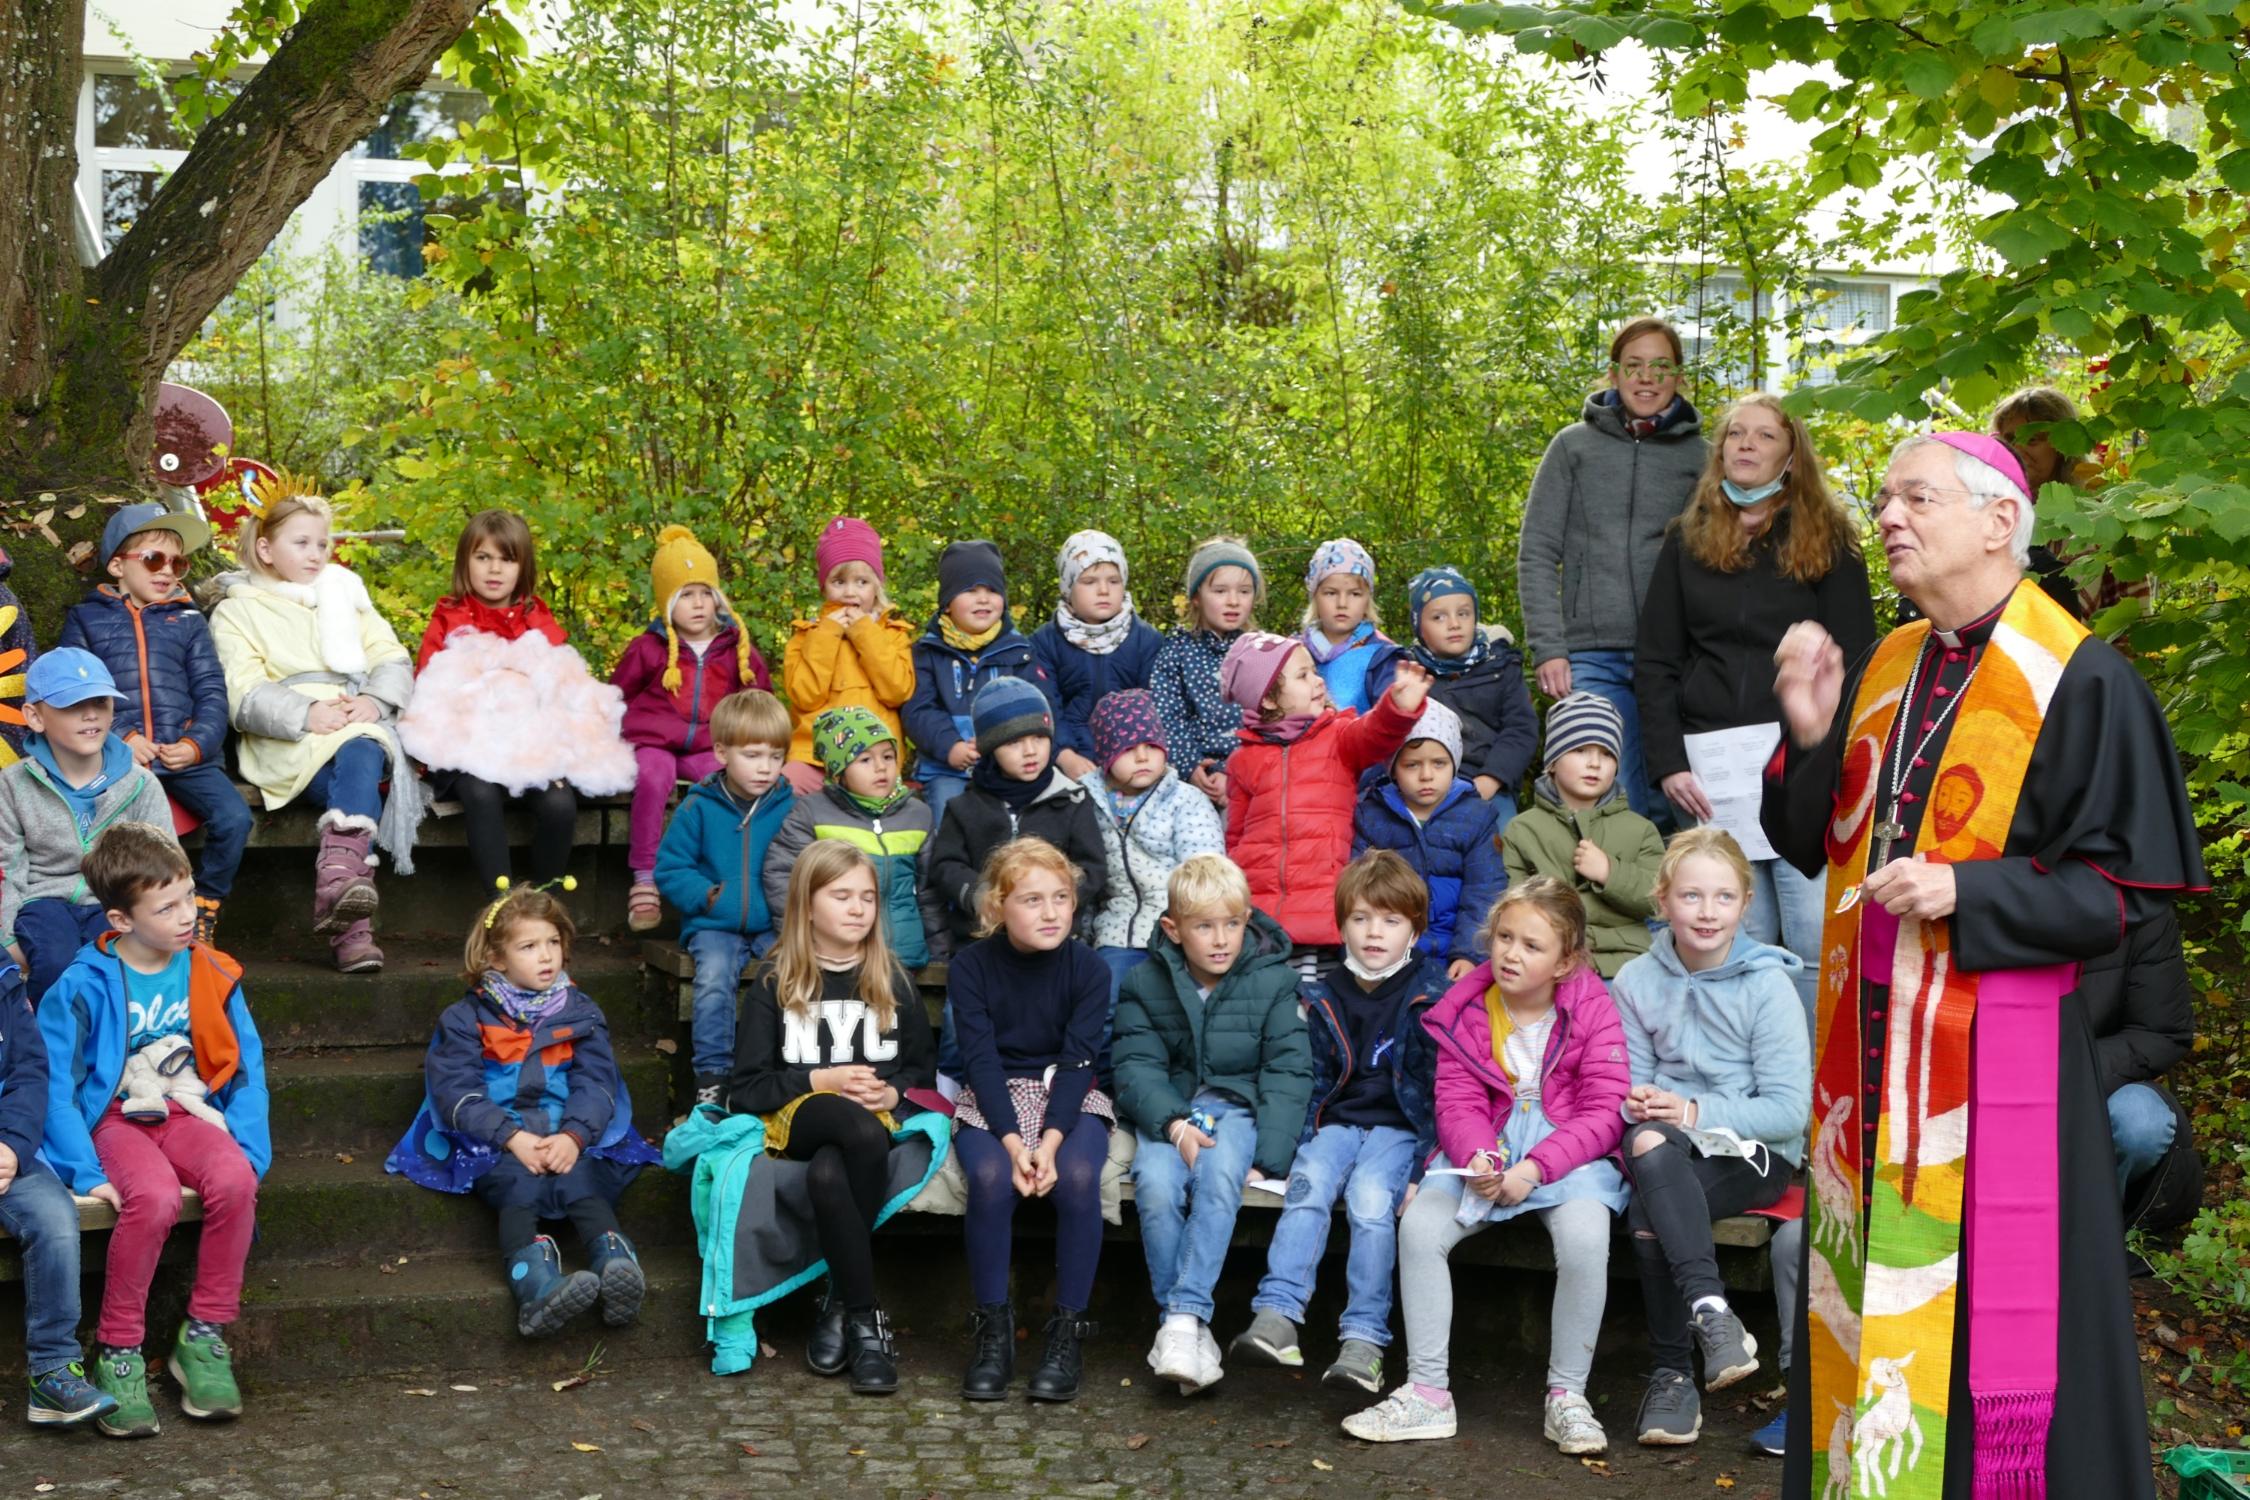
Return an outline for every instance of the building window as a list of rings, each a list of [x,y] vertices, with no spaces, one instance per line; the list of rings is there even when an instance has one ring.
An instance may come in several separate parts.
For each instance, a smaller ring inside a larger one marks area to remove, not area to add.
[[[166,174],[155,169],[104,169],[101,173],[101,227],[105,245],[114,245],[137,221],[153,199]]]
[[[1890,286],[1881,282],[1819,281],[1809,286],[1805,294],[1805,325],[1808,333],[1844,334],[1869,337],[1889,331],[1891,324]]]
[[[449,90],[420,90],[396,96],[389,111],[368,137],[353,147],[350,154],[355,159],[397,160],[410,148],[441,138],[451,138],[483,116],[487,103],[480,94]]]

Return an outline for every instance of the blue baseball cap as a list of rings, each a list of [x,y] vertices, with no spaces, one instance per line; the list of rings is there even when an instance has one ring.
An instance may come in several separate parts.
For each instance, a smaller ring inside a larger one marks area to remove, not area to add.
[[[104,528],[101,546],[101,561],[106,565],[130,537],[146,531],[168,531],[178,536],[184,552],[192,553],[209,543],[211,535],[208,523],[192,513],[173,509],[157,502],[143,502],[122,507],[111,515]]]
[[[49,705],[59,708],[67,708],[101,696],[115,700],[122,697],[108,668],[97,656],[79,647],[60,647],[42,654],[34,661],[25,678],[24,702],[28,705]]]

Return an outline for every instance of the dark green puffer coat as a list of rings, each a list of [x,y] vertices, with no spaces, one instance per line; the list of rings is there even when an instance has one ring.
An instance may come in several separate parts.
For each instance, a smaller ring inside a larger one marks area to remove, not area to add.
[[[1127,974],[1114,1016],[1111,1052],[1119,1108],[1148,1141],[1165,1140],[1170,1124],[1189,1115],[1193,1096],[1201,1089],[1219,1089],[1250,1105],[1257,1121],[1256,1167],[1270,1177],[1286,1177],[1310,1104],[1313,1063],[1297,973],[1289,966],[1290,939],[1271,916],[1252,910],[1242,952],[1207,999],[1199,995],[1180,947],[1159,929],[1150,946],[1150,960]]]

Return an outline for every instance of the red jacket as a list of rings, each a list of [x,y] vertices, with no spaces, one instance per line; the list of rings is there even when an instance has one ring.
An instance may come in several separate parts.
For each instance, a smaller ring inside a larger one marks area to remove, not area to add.
[[[418,674],[453,633],[463,630],[485,631],[510,641],[535,630],[556,645],[567,644],[567,635],[542,599],[534,595],[519,603],[497,608],[475,598],[442,597],[434,608],[416,655],[415,669]]]
[[[1631,1087],[1631,1072],[1620,1018],[1607,989],[1591,965],[1583,962],[1556,986],[1557,1019],[1547,1043],[1541,1093],[1541,1106],[1555,1130],[1526,1156],[1540,1167],[1543,1182],[1554,1183],[1576,1168],[1617,1153],[1626,1125],[1620,1109]],[[1492,1151],[1514,1106],[1514,1091],[1494,1058],[1486,994],[1494,981],[1488,960],[1457,981],[1430,1009],[1422,1023],[1438,1044],[1433,1096],[1438,1146],[1454,1165],[1466,1165],[1479,1151]]]
[[[1341,939],[1333,908],[1335,882],[1350,859],[1360,774],[1396,755],[1419,716],[1400,711],[1386,693],[1364,717],[1350,710],[1323,712],[1295,742],[1272,744],[1248,726],[1239,731],[1239,745],[1225,767],[1228,782],[1227,853],[1247,874],[1254,904],[1277,920],[1297,945],[1336,945]]]

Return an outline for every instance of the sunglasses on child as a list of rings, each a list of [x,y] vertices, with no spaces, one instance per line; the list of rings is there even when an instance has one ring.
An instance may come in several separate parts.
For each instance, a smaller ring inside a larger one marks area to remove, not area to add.
[[[153,573],[168,573],[177,574],[185,564],[185,554],[161,549],[150,549],[121,555],[128,560],[137,562]]]

